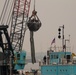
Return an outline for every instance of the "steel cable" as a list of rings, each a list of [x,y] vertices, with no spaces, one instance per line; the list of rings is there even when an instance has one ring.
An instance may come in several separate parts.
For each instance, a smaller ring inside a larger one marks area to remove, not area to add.
[[[3,9],[0,16],[0,21],[1,21],[4,11],[7,1],[8,0],[6,0],[4,4]]]
[[[13,2],[12,0],[11,8],[10,8],[8,17],[6,23],[6,25],[10,25],[11,19],[12,19],[12,15],[14,4],[15,0]]]
[[[6,0],[4,4],[4,5],[1,16],[1,24],[4,24],[3,21],[4,23],[4,20],[6,13],[8,6],[10,0]]]

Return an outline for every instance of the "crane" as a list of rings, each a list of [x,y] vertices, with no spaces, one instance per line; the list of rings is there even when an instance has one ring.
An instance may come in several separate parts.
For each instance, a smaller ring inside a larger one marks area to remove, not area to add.
[[[11,0],[6,0],[0,17],[0,22],[2,26],[1,26],[3,29],[3,31],[1,30],[3,33],[5,27],[6,32],[7,30],[7,25],[10,26],[10,38],[9,35],[7,37],[5,32],[4,34],[7,40],[8,46],[10,47],[11,53],[10,51],[10,56],[8,57],[12,58],[9,60],[12,62],[9,62],[13,64],[11,65],[10,66],[10,75],[12,74],[12,72],[11,68],[13,66],[15,67],[13,68],[12,69],[18,70],[19,69],[23,69],[25,64],[25,60],[24,60],[26,56],[25,56],[26,54],[23,50],[22,52],[23,40],[24,42],[25,31],[27,30],[27,26],[28,27],[30,31],[30,35],[31,49],[32,63],[35,63],[36,62],[35,57],[34,42],[33,36],[33,32],[38,30],[41,26],[41,23],[37,15],[37,12],[34,10],[36,9],[34,9],[32,14],[30,18],[29,15],[29,13],[31,0],[12,0],[11,4],[10,3]],[[7,12],[9,5],[11,5],[9,10],[8,16],[7,16]],[[6,51],[6,49],[3,49],[4,54],[5,53],[9,50]],[[9,36],[10,41],[7,39]],[[2,41],[3,45],[4,47],[4,44]],[[5,17],[7,17],[7,18],[6,20]],[[34,4],[35,2],[35,0],[34,0]],[[29,21],[28,19],[29,16]],[[15,60],[14,58],[15,56]],[[13,62],[12,60],[13,58]],[[2,75],[2,73],[0,74]],[[7,73],[6,75],[8,75]]]
[[[12,44],[14,48],[14,50],[18,51],[18,52],[22,50],[22,49],[24,38],[25,33],[26,29],[26,21],[27,23],[29,13],[30,5],[31,0],[15,0],[14,5],[12,16],[12,24],[11,22],[12,25],[11,26],[10,37]]]

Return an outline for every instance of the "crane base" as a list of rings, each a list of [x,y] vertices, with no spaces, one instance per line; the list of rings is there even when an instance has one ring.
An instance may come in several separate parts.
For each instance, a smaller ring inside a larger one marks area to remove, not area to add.
[[[8,65],[0,65],[0,75],[9,75],[9,69]]]

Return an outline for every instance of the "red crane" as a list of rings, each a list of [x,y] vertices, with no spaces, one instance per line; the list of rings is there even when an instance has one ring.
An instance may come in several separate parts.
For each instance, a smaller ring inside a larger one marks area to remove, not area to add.
[[[32,63],[35,63],[36,62],[35,55],[34,41],[33,36],[33,32],[38,30],[41,26],[41,23],[37,15],[37,11],[35,11],[35,0],[34,1],[34,9],[30,18],[29,17],[29,21],[28,18],[29,12],[31,0],[15,0],[14,5],[12,16],[11,29],[10,33],[10,37],[12,44],[14,50],[18,52],[23,50],[22,49],[24,38],[25,32],[27,29],[27,25],[30,31],[30,36],[31,50],[31,55]]]
[[[26,25],[28,18],[30,6],[31,0],[15,0],[14,5],[12,16],[12,21],[11,25],[10,36],[12,44],[14,49],[19,52],[19,51],[23,50],[22,49],[24,38],[25,33],[26,29]]]
[[[8,25],[10,26],[11,23],[10,32],[10,39],[5,38],[8,40],[5,42],[9,41],[7,42],[11,44],[8,44],[9,45],[11,49],[9,49],[13,52],[11,53],[14,53],[14,51],[18,52],[22,51],[22,49],[24,38],[25,33],[26,29],[26,24],[28,20],[29,11],[30,7],[31,0],[5,0],[5,2],[0,18],[0,24],[3,26],[0,26],[1,27],[3,28],[4,32],[5,32],[4,26],[5,28],[7,24]],[[13,67],[14,66],[12,62],[11,61],[13,58],[11,59],[10,60],[11,65],[10,63],[10,75],[12,75],[12,68],[11,67]],[[4,44],[3,46],[4,43],[2,41],[3,44],[1,46],[3,49],[4,54],[6,51],[7,50],[3,48]],[[0,70],[1,73],[2,71],[2,74],[0,75],[3,75],[4,70],[3,72],[3,70]],[[7,34],[7,32],[5,33],[6,37],[8,37]],[[5,75],[9,75],[6,73],[9,71],[5,71],[6,72]],[[0,41],[4,39],[3,38],[1,39],[0,40]],[[2,31],[1,28],[0,31]],[[9,55],[12,56],[12,54]],[[9,42],[11,41],[11,43]],[[13,46],[13,50],[12,48]],[[7,70],[7,68],[5,69]],[[9,61],[8,62],[9,64]],[[5,66],[6,68],[6,65]]]
[[[32,63],[35,63],[36,61],[35,56],[34,41],[33,36],[33,32],[36,31],[41,27],[41,23],[37,15],[37,12],[35,10],[35,0],[34,1],[34,9],[32,14],[30,18],[28,19],[29,12],[31,0],[6,0],[3,8],[2,13],[0,17],[1,26],[2,25],[10,25],[11,23],[10,32],[10,39],[13,49],[12,54],[14,51],[18,52],[22,51],[23,42],[24,40],[25,32],[27,29],[27,25],[30,31],[30,37],[31,47],[31,51]],[[7,17],[7,13],[8,9],[9,9],[9,13],[8,14],[9,14]],[[11,5],[10,8],[11,6],[10,10],[8,5]],[[8,17],[7,18],[7,19],[4,18]],[[11,1],[11,4],[10,3]]]
[[[31,0],[5,0],[5,1],[2,12],[0,16],[0,24],[3,25],[9,25],[10,29],[10,39],[14,50],[19,52],[20,51],[22,50],[23,42],[24,41],[24,37],[27,25],[26,24],[28,20],[29,11],[30,7]]]

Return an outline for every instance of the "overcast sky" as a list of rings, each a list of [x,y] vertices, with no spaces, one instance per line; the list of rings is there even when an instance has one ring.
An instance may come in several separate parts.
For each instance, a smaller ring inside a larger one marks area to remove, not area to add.
[[[45,52],[50,48],[52,40],[54,39],[52,38],[56,38],[56,46],[60,46],[62,45],[61,40],[58,39],[58,30],[59,26],[60,26],[64,25],[65,27],[65,39],[68,39],[70,34],[70,41],[71,49],[70,51],[76,52],[76,0],[36,0],[36,8],[37,14],[40,19],[42,23],[42,25],[40,29],[36,32],[34,33],[35,51],[38,52]],[[28,52],[30,52],[30,34],[28,29],[25,34],[25,37],[23,49],[27,51]],[[33,9],[33,0],[31,0],[30,15],[28,16],[30,16]],[[0,6],[0,12],[2,9],[2,2],[5,0],[0,0],[0,4],[1,8]],[[69,44],[68,42],[67,45]]]

